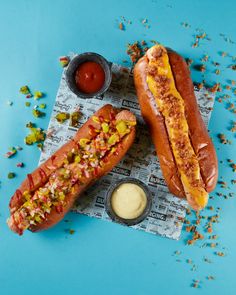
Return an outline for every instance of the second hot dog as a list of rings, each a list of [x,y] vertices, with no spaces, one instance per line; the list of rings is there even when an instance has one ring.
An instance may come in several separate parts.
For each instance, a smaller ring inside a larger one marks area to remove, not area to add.
[[[186,197],[193,209],[200,210],[206,206],[208,199],[208,192],[212,191],[216,185],[218,174],[218,165],[215,150],[198,109],[190,74],[187,64],[182,57],[175,52],[160,45],[156,45],[149,49],[144,57],[139,60],[134,69],[134,77],[135,85],[143,117],[149,126],[151,135],[154,142],[162,171],[165,179],[170,191],[175,195],[181,197]]]

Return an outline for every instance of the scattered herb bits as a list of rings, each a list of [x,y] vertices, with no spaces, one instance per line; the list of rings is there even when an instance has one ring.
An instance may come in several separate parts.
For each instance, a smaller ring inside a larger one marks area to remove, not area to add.
[[[37,109],[34,109],[33,108],[32,113],[35,118],[40,118],[45,116],[45,113]]]
[[[9,172],[8,175],[8,179],[12,179],[16,177],[14,176],[16,176],[14,172]]]

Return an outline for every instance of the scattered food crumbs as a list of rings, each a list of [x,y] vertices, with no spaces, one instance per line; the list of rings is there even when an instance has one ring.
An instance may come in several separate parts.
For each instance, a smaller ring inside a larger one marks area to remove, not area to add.
[[[75,230],[71,229],[65,229],[65,232],[71,234],[69,235],[73,235],[75,232]]]
[[[32,128],[36,127],[36,124],[31,122],[28,122],[26,125],[27,128]]]
[[[183,26],[185,28],[190,28],[192,26],[186,22],[181,22],[181,26]]]
[[[209,236],[209,239],[213,239],[214,240],[218,238],[218,236],[217,235],[216,235]]]
[[[13,104],[13,102],[8,100],[7,103],[7,105],[12,106]]]
[[[132,44],[128,44],[126,53],[130,56],[131,61],[134,63],[136,63],[140,57],[142,57],[144,53],[144,49],[143,49],[141,44],[138,41]]]
[[[23,162],[20,162],[15,165],[18,167],[24,167],[24,166]]]
[[[197,266],[195,264],[191,267],[191,271],[196,271],[197,270]]]
[[[216,255],[222,257],[226,256],[225,255],[225,253],[223,252],[215,252]]]
[[[213,248],[217,247],[218,243],[209,243],[209,247],[212,248]]]
[[[186,214],[189,215],[191,215],[191,211],[188,207],[186,210]]]
[[[204,55],[202,59],[201,60],[201,61],[206,62],[209,60],[209,55]]]
[[[188,66],[190,67],[192,65],[193,61],[193,59],[187,58],[185,60]]]
[[[34,124],[30,122],[25,126],[30,129],[30,134],[25,137],[25,142],[27,145],[31,145],[35,143],[39,143],[43,141],[44,141],[45,137],[45,132],[40,128],[36,128]]]
[[[235,163],[231,163],[230,166],[233,170],[233,172],[236,172],[236,164]]]
[[[205,39],[206,40],[210,41],[210,39],[207,35],[205,31],[204,33],[203,31],[199,29],[195,30],[201,33],[200,34],[196,34],[194,37],[194,43],[192,45],[193,48],[199,47],[200,41],[201,40]]]
[[[228,67],[235,71],[236,69],[236,64],[232,65],[231,65]]]
[[[20,93],[25,94],[23,95],[28,95],[30,92],[29,88],[26,84],[24,87],[23,85],[20,89]]]
[[[220,83],[217,83],[213,85],[209,90],[209,91],[213,93],[220,92],[221,92],[222,88],[221,90],[221,86]]]
[[[8,179],[12,179],[16,177],[14,176],[16,176],[14,172],[9,172],[8,175]]]
[[[35,91],[34,94],[34,99],[37,100],[43,97],[43,93],[40,91]]]
[[[70,114],[69,113],[61,112],[59,113],[55,116],[55,117],[57,121],[57,122],[62,123],[63,123],[70,118]]]
[[[203,261],[207,263],[212,263],[212,260],[208,259],[210,258],[205,257],[204,256]]]
[[[25,101],[25,106],[28,107],[30,107],[31,104],[28,100],[26,103]]]
[[[44,104],[40,104],[39,107],[39,108],[44,109],[46,108],[46,104],[42,103]]]
[[[224,144],[232,144],[232,142],[230,140],[226,139],[226,138],[225,134],[219,133],[218,135],[218,139],[219,138],[221,143]]]
[[[234,110],[235,106],[233,103],[230,103],[227,108],[227,110],[232,111],[230,110]]]
[[[18,151],[23,150],[23,148],[19,146],[16,146],[16,148]]]
[[[212,227],[210,225],[207,229],[208,234],[209,233],[212,233],[213,231]]]
[[[72,112],[70,116],[70,126],[74,127],[78,127],[79,125],[80,112],[78,111],[74,111],[76,112]]]
[[[199,90],[203,88],[204,86],[204,82],[200,82],[202,83],[197,83],[196,85]]]
[[[40,151],[43,151],[43,143],[38,143],[37,146]]]
[[[14,147],[9,148],[10,151],[5,154],[4,157],[9,158],[16,154],[17,153],[17,149]]]
[[[185,230],[188,232],[194,232],[196,230],[196,226],[192,225],[190,226],[186,226]]]
[[[231,132],[236,132],[236,121],[232,122],[232,124],[233,125],[230,129]]]
[[[39,118],[45,116],[45,113],[39,110],[35,109],[33,109],[32,112],[33,116],[37,118]]]
[[[220,65],[220,63],[216,62],[212,61],[214,62],[212,62],[215,67],[221,66]]]
[[[181,251],[177,250],[173,253],[176,255],[180,255],[181,253]]]
[[[144,26],[145,28],[149,28],[151,27],[147,24],[148,22],[147,18],[145,18],[141,20],[141,22]]]
[[[125,30],[124,24],[121,22],[119,24],[119,29],[123,31]]]
[[[219,54],[223,57],[225,57],[229,54],[226,52],[221,52]]]
[[[206,276],[207,280],[215,280],[215,277],[213,276],[207,276],[207,278]]]
[[[224,181],[218,181],[218,184],[220,184],[221,188],[227,188],[227,183]]]
[[[60,65],[63,67],[65,67],[69,64],[70,60],[68,56],[61,56],[59,59]]]
[[[218,69],[216,69],[215,72],[216,75],[219,75],[220,74],[220,70]]]
[[[203,72],[207,71],[206,70],[206,66],[202,64],[197,64],[196,66],[195,64],[193,68],[198,71]]]
[[[200,281],[201,280],[198,280],[194,279],[192,285],[190,285],[194,288],[199,288],[200,286],[199,287]]]

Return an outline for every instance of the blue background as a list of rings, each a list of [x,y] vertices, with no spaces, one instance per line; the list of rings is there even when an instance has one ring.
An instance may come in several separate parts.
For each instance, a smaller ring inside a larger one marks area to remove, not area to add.
[[[52,229],[38,234],[27,232],[21,237],[14,234],[8,229],[5,222],[8,215],[8,205],[9,199],[26,175],[37,166],[40,152],[37,147],[25,146],[23,140],[27,133],[25,124],[31,120],[37,123],[39,127],[47,128],[62,70],[58,62],[58,57],[72,51],[76,52],[93,51],[100,53],[110,60],[119,63],[128,58],[125,51],[127,43],[143,39],[147,40],[155,39],[176,50],[187,57],[192,57],[197,63],[204,54],[209,54],[210,58],[205,75],[207,82],[211,84],[220,80],[225,86],[229,79],[236,79],[236,73],[226,67],[233,62],[230,57],[221,58],[218,51],[227,51],[230,55],[235,55],[235,45],[225,41],[218,33],[223,33],[236,39],[235,6],[234,1],[127,1],[123,0],[115,1],[108,0],[98,1],[68,1],[0,0],[0,131],[0,181],[0,294],[36,294],[164,294],[235,294],[236,235],[235,198],[226,199],[216,196],[209,204],[215,207],[221,206],[220,223],[214,226],[215,233],[219,235],[219,251],[225,246],[226,257],[214,256],[214,249],[200,248],[201,242],[194,246],[186,246],[186,233],[179,242],[137,231],[114,224],[71,213],[67,216],[69,223],[62,222]],[[211,135],[216,146],[220,164],[220,175],[230,186],[225,191],[218,186],[216,190],[228,193],[235,191],[235,187],[229,183],[235,176],[226,160],[230,158],[235,160],[235,136],[229,129],[236,115],[226,109],[227,103],[216,103],[210,124]],[[47,94],[41,101],[47,104],[46,117],[42,119],[34,119],[29,108],[25,107],[25,99],[19,92],[19,88],[24,85],[29,85],[32,90],[40,90]],[[191,48],[197,28],[203,28],[212,40],[203,40],[198,48]],[[9,146],[21,145],[24,149],[10,160],[3,157]],[[227,138],[233,140],[233,145],[222,145],[217,138],[219,132],[225,133]],[[125,24],[125,31],[119,30],[118,25],[122,15],[131,20],[132,24]],[[218,61],[221,65],[221,75],[215,76],[211,60]],[[185,262],[187,258],[193,259],[198,267],[196,271],[190,271],[191,266]],[[192,279],[201,279],[200,289],[191,288]],[[17,178],[10,180],[6,178],[9,171],[16,172]],[[196,81],[201,79],[201,74],[193,69],[192,76]],[[146,17],[151,28],[146,28],[140,21]],[[214,263],[208,264],[203,262],[203,256],[208,256]],[[216,281],[206,281],[206,275],[216,276]],[[16,163],[21,161],[25,163],[25,168],[16,168]],[[182,27],[180,22],[188,22],[192,27],[186,28]],[[74,235],[68,234],[67,229],[75,229]],[[173,255],[175,250],[181,251],[180,256]],[[14,101],[12,106],[7,105],[7,100]],[[224,89],[224,93],[233,93]],[[235,103],[235,96],[230,99]]]

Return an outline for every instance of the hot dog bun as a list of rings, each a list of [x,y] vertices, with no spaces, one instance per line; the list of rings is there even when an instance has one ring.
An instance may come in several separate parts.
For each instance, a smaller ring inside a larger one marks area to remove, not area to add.
[[[184,59],[177,53],[160,45],[156,45],[149,49],[144,57],[139,60],[135,66],[134,71],[134,81],[142,114],[149,127],[152,139],[156,149],[162,171],[170,192],[179,197],[186,197],[193,209],[198,210],[202,209],[206,205],[208,198],[208,192],[212,191],[216,184],[218,176],[218,165],[215,150],[199,111],[194,93],[194,89],[189,69]],[[190,156],[180,155],[180,150],[186,148]],[[191,174],[191,184],[187,189],[186,185],[190,178],[185,174]],[[177,146],[177,135],[180,139],[185,136],[185,142],[179,142]],[[183,165],[189,167],[183,172]],[[178,129],[177,123],[180,124]]]
[[[59,222],[70,209],[74,202],[85,189],[92,184],[99,178],[110,171],[122,158],[130,147],[135,137],[135,132],[136,118],[132,113],[126,110],[119,110],[114,108],[110,105],[106,105],[100,109],[78,130],[73,139],[68,142],[52,155],[49,159],[28,175],[19,188],[12,197],[9,205],[11,215],[8,220],[8,224],[11,229],[21,235],[26,228],[32,231],[40,231],[48,228]],[[43,200],[46,194],[46,201]],[[55,199],[55,195],[60,197]]]

